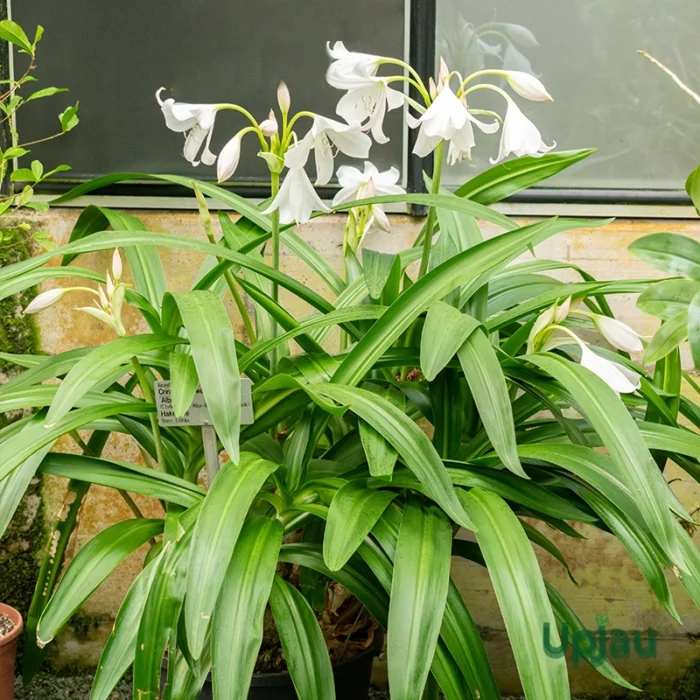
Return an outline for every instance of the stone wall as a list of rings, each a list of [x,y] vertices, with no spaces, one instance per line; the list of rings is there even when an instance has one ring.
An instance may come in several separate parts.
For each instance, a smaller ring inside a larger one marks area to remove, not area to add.
[[[546,578],[558,589],[590,629],[596,628],[596,616],[608,615],[610,629],[657,631],[657,659],[621,661],[618,668],[634,682],[645,683],[653,678],[662,684],[679,673],[698,655],[693,642],[700,633],[700,613],[675,579],[669,581],[684,626],[677,625],[658,604],[630,558],[613,538],[583,526],[578,529],[589,539],[577,541],[549,530],[548,534],[569,561],[577,586],[568,577],[562,566],[542,550],[537,552]],[[542,244],[536,254],[578,265],[600,279],[635,279],[659,276],[655,271],[629,254],[626,248],[639,237],[658,231],[674,231],[700,238],[700,223],[696,221],[621,220],[600,228],[568,232]],[[141,563],[143,552],[134,554],[87,600],[73,629],[62,635],[52,656],[55,665],[95,665],[120,602]],[[454,573],[476,622],[484,631],[487,646],[505,692],[517,690],[517,676],[487,571],[469,563],[454,561]],[[72,310],[88,301],[71,295],[36,318],[42,351],[53,353],[112,340],[111,332],[93,318]],[[72,550],[76,551],[106,526],[131,514],[108,489],[93,486],[84,505]],[[196,213],[187,211],[131,211],[152,230],[205,239]],[[305,226],[299,233],[340,270],[343,218],[331,218]],[[171,291],[188,290],[203,258],[185,251],[164,250],[163,259]],[[394,216],[392,233],[369,235],[365,246],[387,252],[398,251],[412,242],[422,222],[403,216]],[[56,209],[31,218],[33,228],[50,231],[56,244],[66,243],[79,209]],[[612,298],[611,303],[619,317],[645,335],[652,335],[658,322],[637,310],[631,294]],[[65,481],[52,477],[43,483],[43,517],[47,529],[61,509],[65,496]],[[700,487],[681,471],[668,471],[675,491],[690,512],[700,503]],[[305,265],[286,252],[282,256],[282,269],[318,292],[328,295],[328,290]],[[612,687],[584,664],[572,672],[574,689],[592,692]],[[104,454],[120,459],[139,460],[138,451],[123,438],[112,437]],[[83,256],[78,263],[101,271],[109,267],[109,252]],[[129,334],[145,330],[145,325],[137,313],[125,312],[125,325]],[[283,300],[297,318],[310,310],[283,293]],[[231,302],[230,311],[238,337],[244,337],[242,324]],[[148,514],[159,515],[159,506],[135,498]],[[487,224],[484,231],[490,236],[496,232]],[[25,509],[20,516],[19,527],[27,517]],[[65,440],[62,449],[75,449]],[[34,573],[28,566],[26,580]]]

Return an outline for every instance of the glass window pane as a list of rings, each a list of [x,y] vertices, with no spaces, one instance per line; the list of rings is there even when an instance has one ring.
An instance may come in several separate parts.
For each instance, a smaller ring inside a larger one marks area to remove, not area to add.
[[[530,103],[518,97],[517,102],[540,129],[546,143],[556,141],[558,150],[597,146],[597,154],[548,182],[547,186],[591,188],[682,189],[687,174],[697,165],[700,140],[700,106],[676,87],[667,76],[636,52],[643,48],[678,73],[681,78],[700,91],[700,2],[691,0],[438,0],[437,53],[444,56],[451,68],[467,74],[486,66],[523,70],[537,74],[553,96],[555,103]],[[456,184],[488,166],[488,159],[498,153],[498,138],[480,136],[472,164],[464,163],[447,171],[448,180]],[[497,99],[484,100],[482,90],[470,102],[470,107],[496,107],[503,115],[503,103]]]
[[[174,173],[214,179],[216,168],[201,166],[195,171],[181,156],[182,136],[167,130],[153,94],[163,85],[174,99],[190,102],[238,102],[261,121],[276,104],[276,87],[282,78],[289,86],[294,106],[333,116],[340,93],[325,83],[327,40],[343,39],[349,47],[361,50],[379,46],[390,55],[404,55],[405,0],[353,0],[352,4],[329,0],[131,0],[13,0],[12,17],[31,31],[38,22],[47,28],[38,55],[37,86],[54,85],[70,87],[70,94],[29,104],[18,113],[18,124],[24,141],[55,131],[59,106],[80,99],[81,125],[67,136],[36,148],[34,154],[48,165],[61,161],[72,165],[71,177],[84,178],[117,171]],[[373,150],[372,156],[379,167],[402,166],[402,125],[398,119],[386,124],[391,143]],[[254,182],[269,179],[265,164],[257,155],[259,147],[253,134],[243,141],[243,153],[237,176]],[[233,134],[245,125],[243,118],[226,112],[218,117],[212,147],[216,153]]]

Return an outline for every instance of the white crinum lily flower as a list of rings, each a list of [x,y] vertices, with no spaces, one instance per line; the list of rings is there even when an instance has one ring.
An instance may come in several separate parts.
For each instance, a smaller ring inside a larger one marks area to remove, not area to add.
[[[455,141],[450,146],[448,157],[451,164],[470,156],[474,141],[473,123],[486,133],[494,133],[498,128],[498,123],[488,124],[481,122],[469,113],[465,100],[458,98],[448,85],[444,84],[426,112],[418,118],[407,115],[408,124],[412,129],[421,128],[412,153],[422,157],[429,155],[442,140]]]
[[[156,93],[156,97],[165,118],[166,126],[173,131],[187,134],[183,150],[183,154],[186,159],[195,166],[199,165],[200,161],[207,165],[212,165],[217,158],[210,150],[210,146],[216,115],[219,105],[215,104],[193,104],[178,102],[171,98],[162,101],[160,95],[166,88],[160,88]]]
[[[24,314],[34,314],[44,310],[50,307],[56,303],[69,291],[72,291],[68,288],[56,288],[42,292],[35,297],[24,310]]]
[[[556,147],[556,142],[548,147],[543,140],[540,132],[534,123],[527,118],[515,102],[509,96],[507,99],[508,105],[503,127],[498,157],[490,162],[495,164],[505,159],[508,155],[513,154],[519,157],[528,155],[533,156],[543,155]]]
[[[510,86],[517,94],[526,99],[533,101],[552,101],[552,98],[541,81],[533,75],[524,71],[512,70],[505,70],[500,73],[507,81]]]
[[[399,170],[394,167],[381,173],[371,162],[366,161],[364,165],[364,172],[352,166],[341,166],[336,173],[341,187],[333,201],[334,207],[344,203],[372,196],[392,195],[405,194],[405,190],[398,183],[400,176]],[[385,232],[390,230],[388,219],[381,204],[376,204],[371,206],[374,225]]]
[[[219,183],[223,182],[232,177],[239,163],[241,151],[241,138],[240,134],[236,134],[224,147],[219,154],[217,166],[217,179]]]
[[[289,169],[278,193],[264,214],[269,214],[278,209],[280,214],[280,223],[284,225],[294,222],[301,224],[309,221],[314,211],[331,212],[330,208],[325,205],[316,192],[309,178],[304,169],[295,167]]]
[[[380,60],[379,56],[358,52],[349,51],[342,41],[337,41],[332,44],[328,41],[327,46],[328,53],[333,60],[328,69],[326,77],[328,83],[333,87],[344,90],[349,90],[363,83],[368,78],[374,77],[378,69]]]
[[[605,339],[611,345],[616,348],[628,352],[642,352],[644,348],[642,343],[641,336],[633,329],[627,325],[616,319],[592,313],[591,318],[598,331]]]
[[[311,129],[304,138],[288,151],[286,157],[286,165],[294,170],[304,168],[313,147],[317,172],[316,185],[324,185],[328,183],[333,175],[334,165],[334,147],[344,154],[354,158],[367,158],[372,143],[370,137],[364,133],[359,123],[344,124],[338,121],[316,115]]]
[[[403,93],[389,87],[388,82],[385,78],[375,77],[359,81],[357,86],[348,90],[338,103],[336,110],[337,114],[349,122],[360,121],[364,128],[370,130],[376,142],[382,144],[387,143],[390,139],[384,134],[383,123],[387,112],[402,107],[404,103]]]
[[[622,365],[609,360],[599,355],[583,343],[581,346],[581,365],[594,373],[600,378],[617,393],[633,393],[640,387],[640,376],[633,372]]]

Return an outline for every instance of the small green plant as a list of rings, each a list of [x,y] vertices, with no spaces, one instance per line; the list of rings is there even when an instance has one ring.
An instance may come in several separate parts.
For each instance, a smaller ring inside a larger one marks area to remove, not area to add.
[[[3,81],[0,94],[0,128],[5,131],[5,144],[0,151],[0,216],[14,213],[23,208],[45,211],[49,204],[35,199],[35,187],[46,179],[59,172],[69,170],[70,166],[62,164],[47,170],[39,160],[33,159],[28,166],[13,168],[13,162],[26,161],[31,152],[31,146],[56,138],[72,130],[79,122],[77,104],[68,107],[58,116],[60,128],[57,132],[31,141],[22,142],[16,126],[16,116],[19,110],[31,102],[65,92],[66,88],[46,87],[32,91],[32,85],[37,80],[35,76],[37,47],[44,33],[43,27],[38,26],[32,41],[21,27],[11,20],[1,20],[0,25],[0,40],[7,42],[15,49],[17,55],[15,63],[18,71],[22,71],[19,77],[11,77]],[[19,232],[25,232],[30,229],[26,224],[13,222],[3,227],[0,218],[0,243],[5,244],[11,243]],[[48,249],[53,245],[45,232],[36,232],[33,237]],[[21,191],[14,192],[14,185],[23,184]],[[26,55],[25,69],[18,68]]]
[[[127,593],[96,673],[91,699],[105,700],[126,670],[133,668],[134,700],[160,697],[162,660],[168,658],[165,699],[196,699],[210,671],[216,699],[247,698],[270,607],[292,681],[301,700],[331,700],[335,695],[329,646],[315,611],[328,588],[340,584],[387,634],[388,673],[393,700],[432,698],[496,700],[500,695],[479,632],[450,575],[451,556],[463,557],[488,568],[528,699],[565,700],[571,696],[565,660],[542,647],[543,628],[553,648],[561,645],[557,623],[581,638],[586,627],[540,571],[533,547],[542,547],[569,570],[546,527],[580,538],[572,523],[596,527],[622,542],[663,607],[679,619],[663,570],[671,570],[695,601],[700,604],[700,556],[685,528],[695,524],[663,476],[669,460],[700,481],[700,413],[681,393],[679,354],[668,355],[652,375],[629,357],[643,349],[644,339],[612,316],[608,295],[645,293],[650,281],[598,281],[574,266],[579,282],[563,283],[550,273],[567,265],[527,253],[558,233],[604,224],[560,217],[522,226],[490,206],[583,160],[592,151],[552,152],[508,92],[482,80],[502,77],[522,98],[550,99],[540,80],[524,73],[489,69],[464,78],[444,66],[428,85],[401,60],[350,52],[335,43],[328,82],[346,92],[337,107],[346,124],[305,111],[291,115],[291,97],[283,85],[278,92],[278,110],[260,123],[240,105],[188,104],[158,97],[168,128],[185,135],[184,156],[194,164],[217,164],[220,181],[234,175],[244,136],[253,136],[271,173],[272,199],[258,206],[218,186],[178,176],[149,176],[190,187],[197,199],[205,238],[199,240],[152,232],[133,216],[91,205],[79,216],[68,245],[0,270],[0,297],[66,275],[105,285],[92,312],[117,333],[114,341],[49,357],[1,355],[27,369],[0,388],[0,410],[35,408],[37,412],[0,431],[0,532],[36,472],[69,478],[70,506],[57,524],[27,620],[26,673],[31,676],[48,645],[89,595],[131,552],[148,543],[145,566]],[[341,189],[332,208],[319,198],[304,168],[313,151],[319,183],[330,181],[336,149],[364,159],[372,136],[382,143],[384,114],[408,103],[419,155],[437,154],[428,194],[405,194],[391,170],[340,168]],[[108,528],[84,546],[57,580],[79,507],[91,484],[112,487],[135,515]],[[367,229],[388,225],[382,205],[421,204],[430,207],[424,229],[413,246],[393,256],[360,246]],[[443,156],[453,162],[471,154],[474,125],[491,133],[503,127],[497,161],[513,153],[519,158],[498,164],[450,193],[439,187]],[[346,229],[342,275],[296,233],[293,225],[330,212],[351,212]],[[183,249],[203,255],[202,267],[188,292],[170,292],[158,249]],[[223,109],[238,111],[247,122],[216,157],[208,148],[217,112]],[[134,284],[126,286],[117,252],[109,275],[71,264],[78,255],[116,248],[123,250]],[[278,267],[282,243],[328,287],[326,298]],[[112,432],[130,435],[143,452],[143,465],[107,459],[101,453]],[[506,117],[473,108],[479,90],[495,91],[506,101]],[[583,647],[580,652],[604,677],[631,689],[608,660]],[[124,304],[139,310],[150,330],[129,336],[119,318]],[[55,286],[39,295],[27,311],[39,312],[76,288]],[[230,294],[248,330],[236,338],[223,301]],[[61,202],[130,176],[117,173],[79,186]],[[162,506],[161,517],[145,518],[130,495],[136,492]],[[314,313],[297,319],[285,305],[280,289],[307,304]],[[52,446],[63,435],[72,437],[82,454],[58,453]],[[235,211],[212,221],[207,197]],[[390,86],[411,83],[422,97],[417,103]],[[501,227],[502,233],[485,241],[478,221]],[[340,351],[330,353],[327,341],[333,332],[341,334]],[[474,532],[475,542],[457,538],[460,527]],[[252,384],[252,408],[244,390]]]

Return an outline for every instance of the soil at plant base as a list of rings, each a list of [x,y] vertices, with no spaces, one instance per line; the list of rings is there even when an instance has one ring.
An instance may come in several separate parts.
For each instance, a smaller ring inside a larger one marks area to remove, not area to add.
[[[14,630],[15,624],[9,616],[3,613],[0,616],[0,638],[4,637]]]

